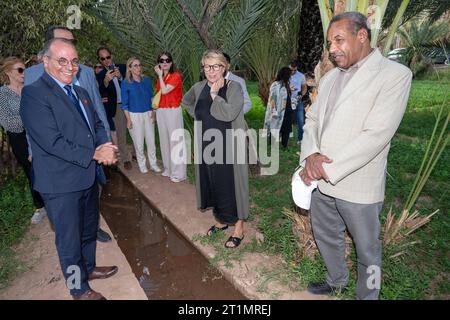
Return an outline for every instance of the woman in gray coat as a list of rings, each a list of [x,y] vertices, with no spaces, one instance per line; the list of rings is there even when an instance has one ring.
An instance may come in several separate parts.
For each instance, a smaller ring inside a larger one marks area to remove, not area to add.
[[[195,120],[195,164],[197,199],[197,205],[200,210],[213,209],[213,213],[217,223],[210,228],[207,233],[210,236],[218,231],[227,229],[230,224],[235,226],[233,235],[229,237],[225,244],[228,249],[238,247],[244,237],[244,221],[248,218],[249,212],[248,170],[246,138],[247,125],[244,119],[243,105],[244,101],[243,94],[240,84],[232,81],[227,81],[223,78],[230,66],[220,50],[210,50],[204,53],[201,61],[206,80],[196,83],[184,96],[182,101],[187,111]]]

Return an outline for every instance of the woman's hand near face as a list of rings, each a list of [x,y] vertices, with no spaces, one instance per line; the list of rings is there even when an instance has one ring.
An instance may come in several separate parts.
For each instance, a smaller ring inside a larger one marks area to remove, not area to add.
[[[159,65],[157,65],[154,67],[155,73],[156,73],[158,77],[162,76],[163,72]]]
[[[217,92],[224,86],[224,82],[225,82],[223,77],[221,78],[212,84],[211,89],[210,91],[215,93],[219,93]]]

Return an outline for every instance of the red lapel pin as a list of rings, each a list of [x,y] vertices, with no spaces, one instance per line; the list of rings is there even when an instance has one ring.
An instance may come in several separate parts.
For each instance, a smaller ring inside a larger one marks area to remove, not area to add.
[[[85,99],[84,98],[83,103],[86,107],[88,105],[88,101]]]

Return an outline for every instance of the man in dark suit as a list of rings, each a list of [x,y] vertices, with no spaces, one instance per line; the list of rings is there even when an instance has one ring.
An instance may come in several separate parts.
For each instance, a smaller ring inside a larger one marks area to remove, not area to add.
[[[109,125],[100,94],[93,69],[80,64],[78,70],[76,77],[74,80],[74,84],[83,87],[88,93],[90,98],[93,103],[93,106],[105,129],[109,138],[111,138]],[[63,38],[70,41],[75,44],[75,40],[71,31],[66,27],[53,25],[48,28],[45,36],[45,40],[48,41],[54,38]],[[44,66],[42,62],[38,64],[30,67],[25,70],[25,85],[29,85],[39,79],[44,74]],[[97,233],[97,241],[106,242],[112,241],[110,235],[99,226]],[[38,222],[46,215],[36,216],[36,214],[31,218]],[[105,178],[100,181],[100,190]],[[32,154],[31,149],[29,151],[30,155]]]
[[[30,141],[33,152],[34,188],[42,194],[50,221],[55,228],[55,240],[62,271],[73,299],[90,300],[101,300],[105,299],[101,294],[91,289],[87,280],[111,277],[119,270],[116,266],[104,267],[96,267],[96,237],[99,217],[98,186],[96,180],[99,173],[99,164],[110,165],[117,161],[117,147],[110,143],[103,125],[97,114],[87,91],[80,87],[72,84],[79,67],[78,56],[72,41],[56,38],[47,42],[43,50],[43,59],[45,72],[40,79],[23,89],[20,113]]]
[[[127,122],[123,111],[121,108],[121,81],[125,78],[126,68],[125,64],[113,64],[113,56],[109,48],[105,47],[100,47],[97,51],[97,55],[99,62],[103,65],[103,70],[98,73],[96,77],[98,82],[100,93],[104,102],[104,105],[111,131],[113,141],[119,148],[120,159],[123,162],[124,168],[128,170],[132,168],[131,162],[132,158],[127,146],[126,139]]]

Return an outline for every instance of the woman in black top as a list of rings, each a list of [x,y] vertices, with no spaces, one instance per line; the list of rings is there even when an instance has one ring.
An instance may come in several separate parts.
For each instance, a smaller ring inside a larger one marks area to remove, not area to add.
[[[209,50],[203,55],[202,64],[206,79],[195,84],[183,97],[183,103],[188,113],[201,125],[201,129],[197,128],[195,134],[196,145],[200,148],[196,157],[201,161],[196,166],[196,176],[197,204],[200,209],[213,209],[213,213],[217,222],[209,229],[207,234],[211,235],[219,230],[226,230],[230,224],[235,226],[233,234],[225,243],[225,247],[232,248],[239,246],[244,236],[244,223],[249,214],[248,163],[246,159],[240,159],[239,155],[246,154],[245,142],[243,150],[238,149],[234,152],[230,135],[242,131],[246,132],[247,125],[244,119],[243,105],[244,101],[242,89],[239,83],[225,80],[224,76],[229,68],[227,61],[221,52],[216,50]]]

